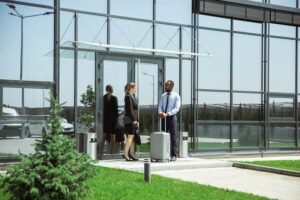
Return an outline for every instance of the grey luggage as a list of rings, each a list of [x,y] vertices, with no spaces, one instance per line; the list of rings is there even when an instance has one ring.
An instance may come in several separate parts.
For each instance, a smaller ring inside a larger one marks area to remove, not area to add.
[[[165,132],[152,132],[150,136],[150,157],[151,161],[155,160],[159,162],[165,162],[165,161],[169,162],[170,160],[170,134]]]

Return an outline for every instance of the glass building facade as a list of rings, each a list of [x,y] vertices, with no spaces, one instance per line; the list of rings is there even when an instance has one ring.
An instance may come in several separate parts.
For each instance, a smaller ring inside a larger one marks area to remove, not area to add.
[[[143,144],[137,149],[140,153],[149,154],[149,134],[160,129],[157,107],[160,96],[163,92],[163,82],[172,79],[175,83],[175,89],[182,97],[182,106],[178,118],[178,130],[189,133],[189,153],[246,151],[299,150],[300,133],[298,129],[299,113],[299,52],[298,48],[299,30],[297,25],[283,23],[262,22],[225,16],[213,16],[206,13],[192,13],[193,1],[181,0],[92,0],[88,1],[78,0],[38,0],[16,1],[0,0],[0,158],[17,155],[19,149],[23,153],[33,152],[32,144],[40,137],[43,131],[48,131],[46,119],[49,113],[49,103],[46,99],[51,91],[64,106],[63,116],[74,128],[75,136],[80,130],[80,116],[85,110],[80,98],[90,84],[95,92],[94,130],[97,134],[98,146],[98,158],[103,159],[109,157],[103,137],[102,97],[107,83],[114,86],[114,94],[118,99],[120,111],[124,106],[124,85],[129,82],[137,82],[142,140]],[[282,9],[287,13],[299,13],[299,0],[267,0],[237,1],[237,5],[245,3],[246,7]],[[121,143],[115,151],[116,157],[123,148]],[[293,18],[294,24],[299,24],[298,18]],[[238,12],[229,8],[226,14],[233,12]],[[201,6],[206,1],[199,1]]]

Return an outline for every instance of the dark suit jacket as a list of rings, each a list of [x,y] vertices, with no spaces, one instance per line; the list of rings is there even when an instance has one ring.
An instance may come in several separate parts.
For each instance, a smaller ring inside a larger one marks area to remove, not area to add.
[[[124,99],[125,103],[125,115],[130,117],[132,120],[133,121],[137,121],[138,119],[138,106],[136,100],[128,93],[127,93]]]

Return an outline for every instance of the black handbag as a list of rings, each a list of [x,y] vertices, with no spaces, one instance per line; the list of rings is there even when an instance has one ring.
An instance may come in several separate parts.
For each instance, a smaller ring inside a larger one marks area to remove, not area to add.
[[[136,145],[141,145],[141,140],[140,133],[138,128],[135,129],[134,138]]]

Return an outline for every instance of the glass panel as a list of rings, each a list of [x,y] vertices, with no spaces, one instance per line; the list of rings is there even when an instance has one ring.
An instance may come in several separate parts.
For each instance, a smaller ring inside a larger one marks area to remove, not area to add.
[[[297,56],[298,71],[298,75],[297,73],[298,79],[298,84],[297,82],[298,87],[298,91],[296,92],[300,93],[300,72],[299,67],[300,69],[299,65],[300,67],[300,44],[299,40],[297,41],[298,45],[297,43],[298,51],[296,56]],[[300,34],[300,29],[298,30],[299,32]]]
[[[64,43],[67,41],[74,41],[74,13],[66,12],[61,11],[60,18],[60,40],[62,46],[64,46]],[[80,29],[79,33],[81,31]]]
[[[233,26],[235,31],[238,31],[247,32],[261,34],[262,32],[262,24],[258,23],[242,21],[238,20],[234,20],[234,24]]]
[[[300,129],[299,131],[300,128],[298,128],[297,137],[297,142],[299,148],[300,146]]]
[[[234,125],[233,128],[233,147],[236,148],[249,148],[254,147],[258,148],[261,147],[262,143],[262,137],[263,127],[258,125]]]
[[[269,100],[269,116],[273,118],[291,118],[291,120],[294,120],[294,107],[293,98],[284,98],[270,97]]]
[[[196,133],[197,135],[196,140],[196,144],[198,149],[212,149],[229,148],[230,144],[229,134],[230,128],[228,125],[220,125],[202,124],[198,124]]]
[[[87,113],[93,115],[93,116],[95,120],[95,112],[94,108],[91,108],[85,109],[83,104],[80,102],[82,99],[82,94],[85,94],[88,88],[88,86],[91,86],[93,91],[95,92],[95,53],[85,52],[82,51],[78,53],[81,54],[90,54],[93,58],[92,60],[82,59],[78,59],[78,88],[77,93],[78,117],[79,121],[81,121],[81,124],[79,124],[79,129],[83,125],[87,126],[88,124],[85,123],[80,120],[80,116]],[[91,132],[94,128],[94,126],[92,122],[90,129]],[[78,56],[81,57],[83,56]]]
[[[24,93],[25,111],[25,115],[47,115],[49,111],[50,103],[47,99],[51,98],[50,97],[49,94],[50,90],[48,89],[24,89]]]
[[[54,0],[29,0],[31,1],[25,0],[20,0],[18,1],[23,1],[27,3],[30,2],[30,3],[34,3],[39,4],[48,5],[52,6],[54,2]]]
[[[61,50],[60,67],[60,102],[64,103],[63,107],[64,109],[62,115],[69,122],[74,124],[74,72],[74,53],[73,51],[65,50]],[[70,57],[65,57],[65,55],[67,55]]]
[[[197,120],[230,120],[230,101],[229,97],[230,97],[229,93],[206,92],[205,92],[198,92],[197,114]]]
[[[292,26],[276,24],[270,24],[270,35],[278,36],[282,36],[287,37],[295,38],[296,32],[296,27]]]
[[[150,133],[158,130],[158,117],[157,113],[158,95],[157,97],[158,91],[158,64],[144,63],[140,63],[140,67],[139,72],[140,70],[139,83],[139,99],[140,111],[139,115],[140,119],[140,129],[142,137],[142,144],[139,149],[140,152],[149,152],[149,148],[150,148],[149,144]],[[160,98],[160,93],[159,96]]]
[[[16,109],[17,113],[23,113],[21,112],[22,102],[22,89],[20,88],[3,88],[3,106],[12,107],[14,107]]]
[[[148,48],[152,48],[152,24],[148,23],[133,21],[128,20],[112,19],[111,28],[111,44],[118,45],[128,46],[141,47]]]
[[[179,27],[174,26],[162,25],[161,26],[160,24],[156,26],[156,48],[158,49],[169,50],[173,50],[178,51],[179,49]]]
[[[192,41],[191,30],[192,29],[183,27],[182,30],[182,50],[187,52],[191,52],[191,43]],[[194,39],[193,42],[195,42]]]
[[[300,96],[298,94],[298,121],[300,121]],[[299,145],[300,145],[300,144],[299,143]]]
[[[179,78],[179,60],[177,59],[166,59],[165,62],[165,81],[169,80],[173,80],[174,84],[174,86],[173,90],[179,93],[179,83],[180,85]]]
[[[291,125],[281,125],[271,124],[269,130],[269,147],[295,147],[295,127]]]
[[[248,121],[261,121],[263,116],[263,106],[261,103],[261,95],[259,94],[247,94],[235,93],[233,96],[233,119],[235,120]]]
[[[191,61],[184,60],[183,62],[182,60],[182,75],[181,73],[182,81],[182,85],[181,104],[182,123],[183,123],[181,127],[183,129],[180,131],[187,131],[190,133],[191,133],[190,126],[191,121],[192,101],[191,97],[192,91],[192,84],[191,79],[192,81],[191,74]]]
[[[106,85],[110,84],[111,85],[113,86],[113,95],[117,97],[119,106],[124,107],[124,97],[125,93],[124,88],[127,83],[127,62],[123,61],[104,60],[104,69],[103,74],[104,72],[103,83],[103,90],[104,94],[106,93],[105,89]]]
[[[53,10],[37,8],[26,6],[16,5],[16,10],[24,16],[23,21],[23,30],[21,27],[21,18],[16,16],[16,12],[4,4],[0,3],[0,17],[1,19],[0,26],[5,28],[0,29],[0,41],[1,45],[0,50],[0,78],[19,80],[22,75],[22,80],[30,80],[53,81],[53,57],[48,57],[44,55],[53,49],[53,14],[46,15],[42,15],[47,12],[51,12]],[[23,43],[23,57],[21,60],[21,45]],[[21,39],[21,34],[23,31],[23,41]],[[21,67],[24,72],[21,74]],[[7,14],[12,12],[12,15]],[[22,67],[20,63],[23,63]],[[38,16],[31,16],[36,15]]]
[[[61,8],[69,8],[78,10],[82,10],[94,12],[101,13],[106,13],[107,9],[107,3],[106,5],[107,0],[89,0],[88,2],[88,4],[86,0],[76,0],[74,3],[74,0],[61,0]]]
[[[25,126],[25,123],[22,124],[21,122],[15,120],[20,120],[20,116],[22,112],[22,88],[3,88],[3,102],[2,113],[5,118],[6,119],[4,123],[0,123],[0,157],[13,157],[18,156],[19,152],[26,154],[34,152],[34,147],[31,145],[35,142],[32,138],[26,138],[25,134],[23,131],[26,126],[28,131],[28,125]],[[26,139],[26,143],[24,140],[25,137]]]
[[[206,53],[208,52],[213,56],[209,57],[199,57],[199,61],[198,84],[198,88],[205,89],[230,89],[230,50],[229,52],[230,46],[230,34],[221,32],[203,30],[199,30],[199,48],[200,53]]]
[[[125,92],[124,87],[127,83],[127,61],[122,61],[104,60],[103,63],[103,96],[106,92],[105,88],[108,84],[112,85],[113,89],[113,95],[117,97],[119,114],[123,113],[124,107],[124,100]],[[117,143],[114,147],[109,145],[113,143],[108,143],[108,135],[104,135],[104,138],[107,140],[105,146],[104,151],[107,153],[118,153],[124,148],[121,148],[121,143]],[[111,134],[109,133],[103,133],[106,134]]]
[[[261,91],[261,37],[238,34],[234,34],[233,59],[233,86],[234,90],[255,91]],[[247,46],[247,49],[244,47]]]
[[[78,17],[78,35],[79,41],[85,42],[100,43],[107,43],[106,38],[106,18],[102,17],[95,16],[89,15],[79,14]]]
[[[296,0],[270,0],[270,4],[272,4],[291,7],[296,7]]]
[[[271,38],[270,41],[270,92],[288,92],[295,93],[295,41],[282,39]]]
[[[199,14],[199,26],[201,26],[213,28],[224,29],[229,30],[230,28],[230,20],[225,18],[209,16],[207,15],[203,15]]]
[[[179,0],[156,0],[156,19],[159,21],[163,21],[176,23],[185,24],[191,24],[191,11],[192,7],[191,2],[193,1]]]
[[[153,0],[142,0],[144,1],[136,0],[125,0],[121,1],[117,0],[111,0],[111,14],[116,15],[132,17],[148,19],[152,19],[152,16]]]

